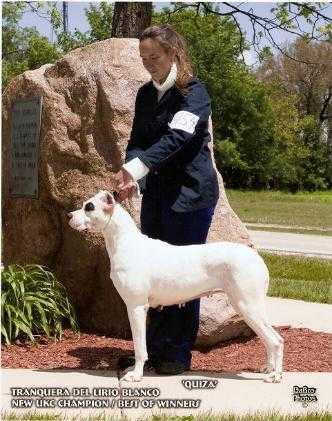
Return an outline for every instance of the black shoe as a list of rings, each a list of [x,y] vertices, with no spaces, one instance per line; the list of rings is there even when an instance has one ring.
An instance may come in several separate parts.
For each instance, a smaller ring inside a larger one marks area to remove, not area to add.
[[[156,368],[155,366],[155,370],[157,374],[172,375],[177,375],[190,370],[190,364],[189,366],[180,362],[174,361],[165,361],[160,363]]]
[[[130,355],[128,356],[124,356],[119,358],[117,364],[117,368],[121,370],[123,370],[129,367],[134,365],[135,363],[135,359],[134,355]]]
[[[120,357],[117,364],[117,368],[121,370],[124,370],[129,367],[134,365],[135,363],[135,356],[133,355],[128,355],[130,356]],[[144,367],[145,369],[149,369],[154,368],[159,364],[157,360],[152,358],[150,358],[145,362]]]

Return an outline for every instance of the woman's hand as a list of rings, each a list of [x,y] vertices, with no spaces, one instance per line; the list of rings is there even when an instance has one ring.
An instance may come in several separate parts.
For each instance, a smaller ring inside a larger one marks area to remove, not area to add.
[[[115,182],[116,180],[115,189],[118,193],[118,198],[116,199],[120,202],[124,201],[123,200],[131,198],[135,193],[137,188],[136,184],[131,176],[126,170],[122,169],[115,175]]]
[[[137,188],[136,184],[135,184],[125,187],[118,192],[117,198],[116,200],[121,203],[124,200],[129,199],[137,192]]]
[[[131,184],[135,182],[134,181],[132,177],[126,170],[122,168],[115,176],[115,181],[116,183],[115,188],[118,192],[119,191],[124,188],[129,187],[127,186]]]

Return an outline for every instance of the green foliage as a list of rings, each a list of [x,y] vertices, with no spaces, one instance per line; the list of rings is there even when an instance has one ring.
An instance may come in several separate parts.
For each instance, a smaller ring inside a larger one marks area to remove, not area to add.
[[[72,50],[89,44],[97,41],[109,38],[110,34],[114,6],[107,2],[103,2],[96,4],[91,4],[86,10],[87,17],[91,30],[84,33],[76,29],[73,33],[64,33],[62,25],[62,16],[55,3],[47,2],[37,2],[34,7],[38,13],[42,13],[52,26],[57,38],[56,42],[52,43],[45,37],[39,34],[35,28],[21,28],[18,23],[26,10],[27,6],[25,2],[3,2],[2,55],[3,60],[2,71],[2,79],[3,87],[7,86],[11,79],[27,70],[32,70],[48,63],[53,63],[60,58],[64,54]]]
[[[277,6],[275,14],[280,24],[281,25],[290,27],[291,23],[290,25],[289,19],[288,4],[286,3],[279,3]]]
[[[306,146],[308,153],[307,158],[303,164],[303,188],[307,190],[322,190],[328,187],[327,175],[329,163],[329,151],[326,144],[321,142],[322,134],[322,126],[314,115],[305,115],[301,121],[301,140]]]
[[[27,61],[29,69],[36,69],[47,63],[51,63],[60,57],[60,54],[57,47],[53,44],[50,43],[46,37],[41,36],[37,34],[31,34],[27,48]]]
[[[237,145],[229,139],[226,139],[222,141],[215,140],[215,147],[216,163],[219,168],[222,168],[223,173],[223,177],[228,179],[230,177],[229,170],[234,171],[243,171],[248,172],[248,166],[245,161],[242,160],[241,155],[237,148]]]
[[[62,21],[62,17],[60,11],[57,9],[56,4],[57,3],[54,3],[49,11],[50,16],[50,20],[53,27],[53,29],[58,30],[61,28],[63,22]]]
[[[27,70],[35,69],[46,63],[52,63],[60,57],[60,52],[57,46],[49,42],[47,38],[40,35],[35,28],[21,28],[18,24],[25,10],[26,6],[25,2],[4,2],[2,8],[3,25],[2,28],[2,76],[3,88],[7,85],[12,78]]]
[[[332,43],[332,23],[328,23],[328,24],[322,26],[318,28],[318,31],[322,34],[323,34],[325,41]]]
[[[92,4],[91,3],[89,9],[86,9],[86,15],[91,29],[89,37],[91,42],[93,42],[110,38],[114,6],[107,2],[102,2],[96,5]]]
[[[83,47],[84,46],[90,44],[90,41],[87,35],[82,33],[78,31],[76,31],[72,34],[61,31],[57,35],[57,43],[62,52],[62,54],[65,54],[77,48]]]
[[[76,48],[82,47],[97,41],[108,39],[110,37],[113,15],[114,5],[107,2],[102,2],[95,4],[90,4],[88,8],[84,10],[91,29],[84,33],[75,28],[74,33],[66,33],[60,30],[56,30],[58,43],[64,54]]]
[[[56,280],[55,276],[44,267],[37,265],[28,265],[24,267],[17,265],[11,265],[3,271],[2,275],[1,300],[1,335],[7,344],[9,344],[19,337],[29,338],[32,342],[35,340],[34,335],[44,333],[48,336],[53,335],[61,338],[62,332],[62,324],[64,320],[68,320],[73,330],[77,330],[76,318],[73,306],[70,303],[66,294],[64,287]]]
[[[321,33],[325,33],[331,36],[331,28],[328,23],[320,27],[317,25],[317,21],[319,22],[317,13],[324,13],[324,3],[289,3],[283,2],[281,3],[276,3],[276,7],[272,8],[270,12],[274,13],[276,22],[281,29],[288,30],[295,30],[296,33],[301,33],[303,39],[311,40]],[[328,22],[328,17],[324,18],[320,14],[320,22],[323,21]]]
[[[262,61],[267,60],[273,56],[273,54],[270,47],[268,46],[266,46],[262,48],[262,49],[259,53],[259,58],[260,62],[264,62]]]

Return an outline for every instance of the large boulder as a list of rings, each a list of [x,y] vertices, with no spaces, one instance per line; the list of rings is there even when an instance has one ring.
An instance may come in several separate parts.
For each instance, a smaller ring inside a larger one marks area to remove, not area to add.
[[[199,332],[197,337],[196,344],[201,347],[209,347],[221,342],[241,336],[247,336],[253,333],[251,329],[234,310],[225,294],[220,293],[210,296],[201,298],[200,311],[200,319]]]
[[[100,189],[114,189],[114,174],[121,166],[131,127],[136,93],[139,87],[148,80],[149,76],[142,65],[138,50],[138,39],[110,39],[72,51],[53,65],[46,65],[34,71],[28,71],[13,80],[3,93],[3,217],[4,249],[3,256],[5,264],[18,263],[37,263],[46,265],[52,268],[66,287],[78,313],[81,328],[121,337],[127,337],[131,334],[124,304],[109,279],[109,261],[101,235],[77,232],[69,228],[66,213],[81,206],[82,202],[93,195]],[[39,195],[37,199],[11,197],[9,192],[12,108],[13,101],[43,96],[39,157]],[[220,199],[216,210],[209,237],[209,241],[224,240],[250,242],[248,233],[228,204],[219,173]],[[126,204],[127,208],[138,224],[140,203],[136,200]]]

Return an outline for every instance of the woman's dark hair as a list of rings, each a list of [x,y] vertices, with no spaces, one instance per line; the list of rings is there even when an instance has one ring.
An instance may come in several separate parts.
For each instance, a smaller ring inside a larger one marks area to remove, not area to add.
[[[170,24],[165,24],[158,26],[152,26],[145,29],[141,34],[139,38],[140,42],[149,38],[156,40],[164,49],[167,53],[174,48],[177,67],[177,78],[175,84],[180,91],[184,93],[187,91],[187,87],[188,81],[193,77],[192,65],[186,50],[186,43],[183,37],[174,30]]]

